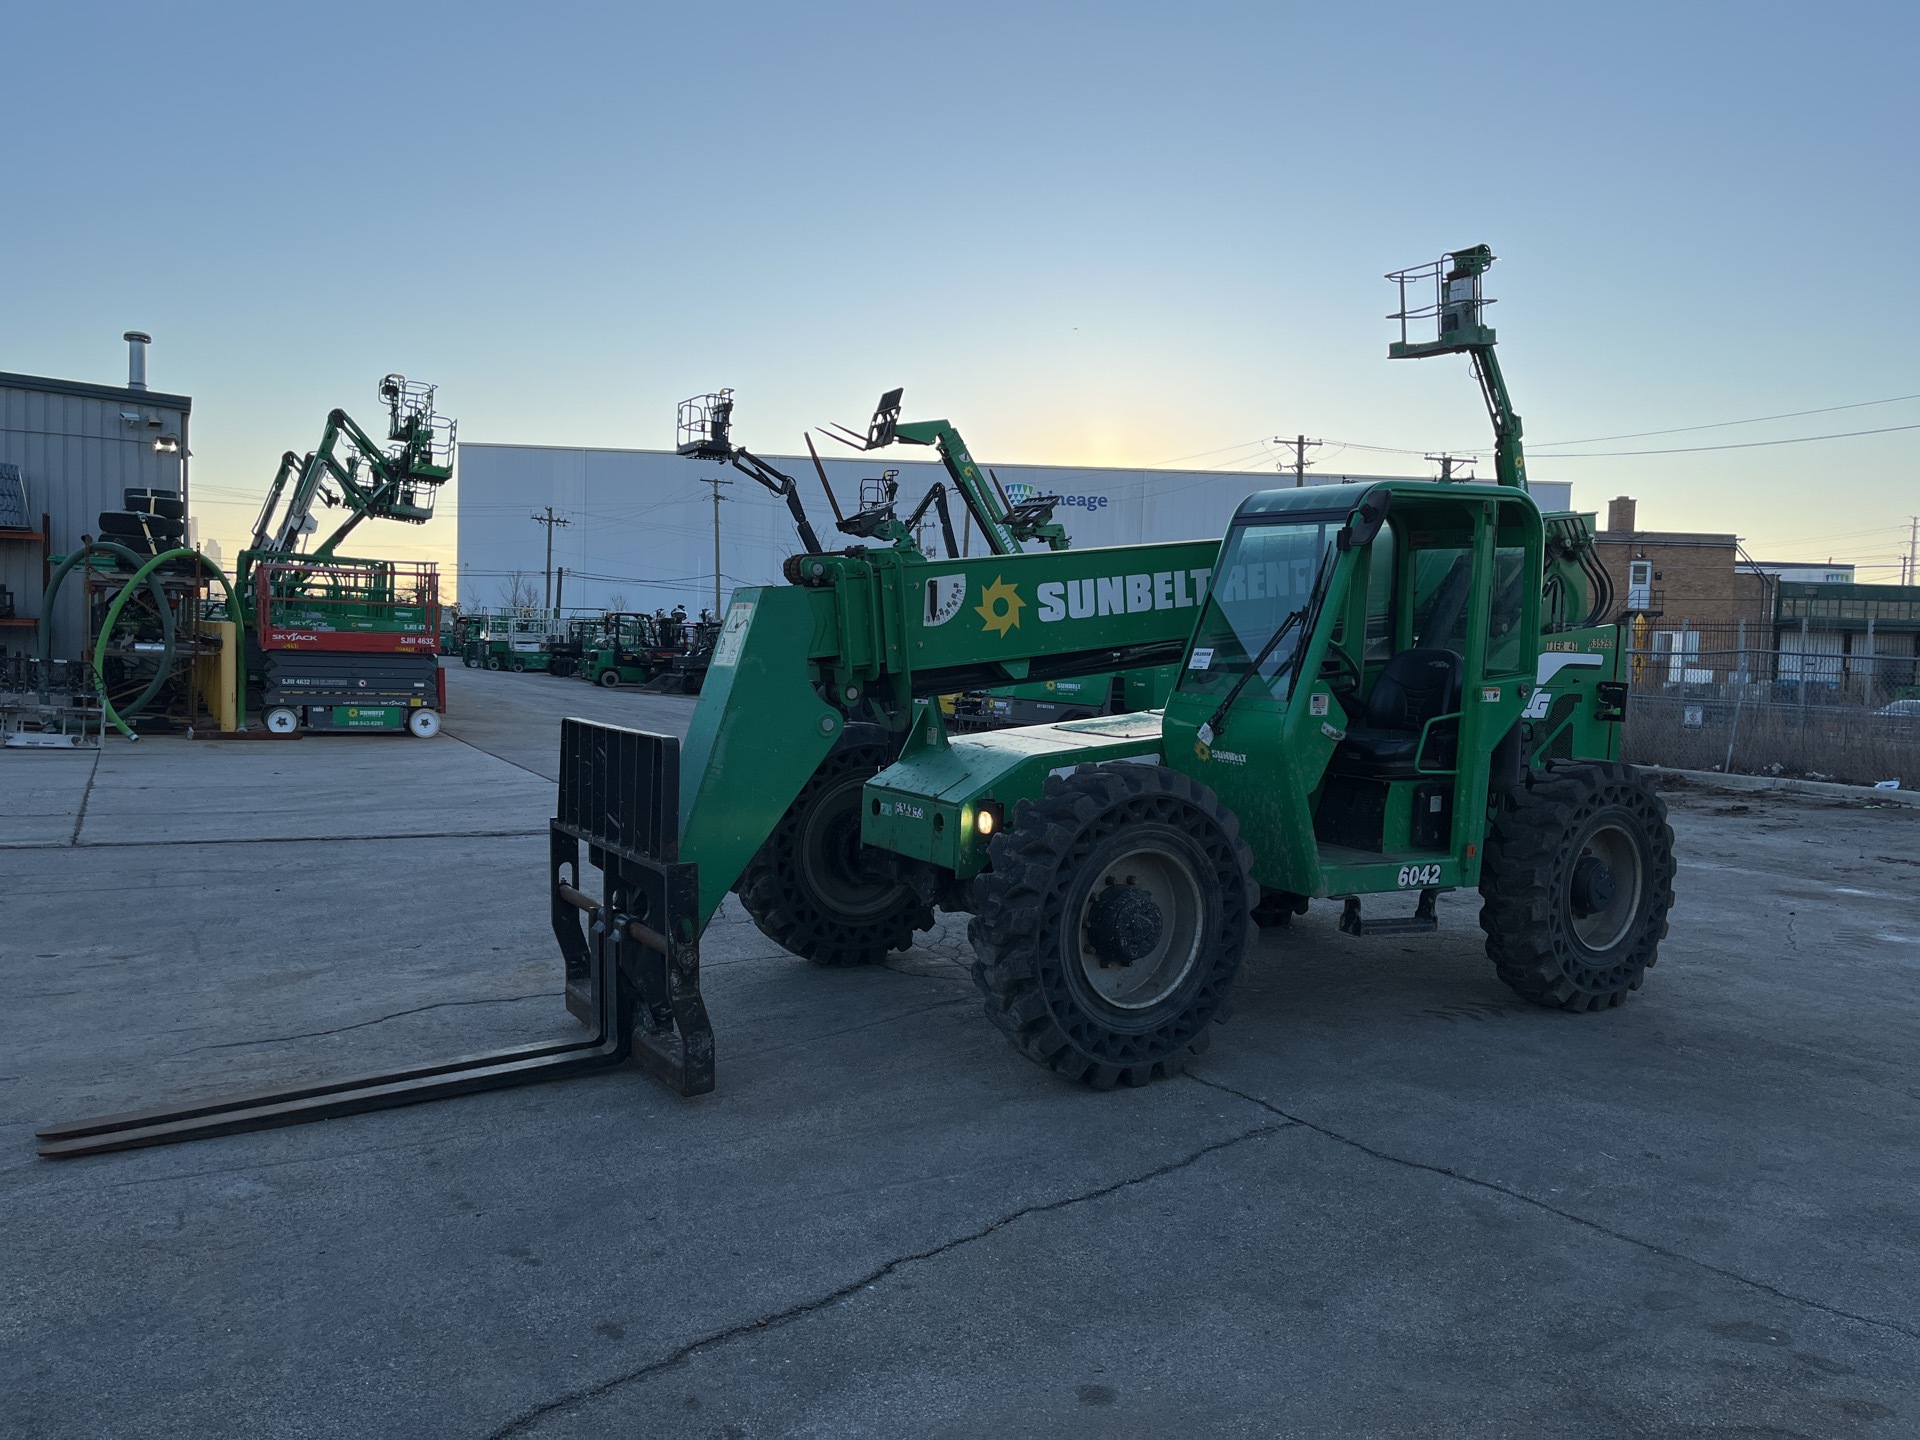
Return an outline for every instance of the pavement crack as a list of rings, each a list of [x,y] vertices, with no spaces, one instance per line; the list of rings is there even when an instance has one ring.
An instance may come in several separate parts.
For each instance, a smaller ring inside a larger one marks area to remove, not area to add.
[[[974,1230],[931,1247],[893,1257],[867,1273],[816,1298],[798,1303],[776,1313],[717,1330],[684,1344],[660,1358],[596,1383],[573,1390],[522,1413],[488,1434],[487,1440],[502,1440],[519,1435],[544,1418],[574,1408],[633,1383],[643,1381],[679,1365],[707,1348],[786,1326],[855,1295],[905,1267],[932,1260],[975,1243],[1023,1219],[1089,1203],[1184,1170],[1211,1155],[1275,1133],[1288,1127],[1266,1124],[1213,1143],[1135,1175],[1062,1198],[1026,1206],[995,1219]]]
[[[445,732],[448,737],[491,758],[519,769],[549,784],[557,784],[555,778],[490,750],[474,742],[454,734],[450,730]]]
[[[1678,1263],[1685,1264],[1792,1304],[1920,1341],[1920,1331],[1894,1321],[1853,1312],[1783,1288],[1619,1230],[1572,1211],[1559,1208],[1528,1193],[1443,1166],[1395,1155],[1340,1133],[1331,1128],[1283,1110],[1264,1099],[1189,1071],[1187,1077],[1196,1083],[1238,1097],[1292,1123],[1376,1159],[1410,1169],[1431,1173],[1512,1199],[1606,1237]]]
[[[557,998],[561,992],[542,991],[533,994],[502,997],[491,997],[430,1003],[335,1028],[234,1042],[224,1042],[193,1047],[180,1053],[191,1054],[206,1051],[253,1047],[305,1038],[313,1038],[343,1033],[379,1024],[394,1019],[442,1008],[512,1003],[530,1000]]]
[[[104,741],[95,751],[87,782],[84,788],[82,798],[68,842],[69,846],[77,846],[86,815],[102,756],[105,748]]]

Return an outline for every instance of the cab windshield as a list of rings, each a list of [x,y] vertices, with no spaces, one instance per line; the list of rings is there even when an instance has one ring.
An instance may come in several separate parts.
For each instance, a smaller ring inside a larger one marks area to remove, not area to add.
[[[1292,662],[1313,616],[1307,614],[1322,566],[1329,563],[1341,518],[1325,518],[1243,526],[1231,533],[1222,551],[1188,661],[1177,688],[1194,694],[1222,693],[1244,673],[1290,617],[1299,614],[1287,633],[1260,663],[1258,678],[1247,687],[1263,686],[1276,699],[1292,693]]]

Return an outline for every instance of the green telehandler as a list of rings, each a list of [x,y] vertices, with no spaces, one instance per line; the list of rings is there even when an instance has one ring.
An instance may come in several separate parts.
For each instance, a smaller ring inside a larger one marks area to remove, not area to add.
[[[567,1002],[591,1037],[378,1076],[42,1130],[43,1155],[72,1155],[275,1125],[542,1079],[636,1059],[684,1095],[711,1090],[715,1047],[699,989],[699,936],[730,891],[766,935],[822,966],[873,963],[933,922],[935,908],[972,913],[973,976],[990,1019],[1035,1063],[1099,1088],[1172,1074],[1209,1043],[1255,927],[1282,925],[1318,898],[1341,902],[1341,928],[1358,936],[1432,932],[1440,893],[1477,886],[1488,953],[1502,981],[1536,1004],[1584,1012],[1618,1006],[1653,965],[1672,899],[1672,838],[1658,794],[1617,757],[1626,701],[1610,588],[1592,550],[1591,516],[1541,513],[1526,489],[1521,437],[1483,316],[1484,245],[1390,276],[1401,290],[1394,358],[1468,354],[1495,425],[1497,484],[1403,481],[1261,492],[1244,501],[1223,540],[1082,550],[1007,550],[935,561],[897,544],[793,556],[783,585],[736,592],[686,741],[568,719],[549,859],[552,923],[566,963]],[[950,737],[934,697],[962,690],[1170,663],[1180,670],[1165,710]],[[946,422],[900,422],[898,392],[889,392],[860,444],[934,443],[982,523],[1000,518]]]

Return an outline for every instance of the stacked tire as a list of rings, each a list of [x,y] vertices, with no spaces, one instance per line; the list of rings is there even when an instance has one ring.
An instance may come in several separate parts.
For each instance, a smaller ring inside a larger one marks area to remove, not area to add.
[[[130,486],[123,493],[124,510],[99,512],[99,538],[116,543],[139,555],[154,555],[181,546],[185,532],[184,503],[178,491]]]

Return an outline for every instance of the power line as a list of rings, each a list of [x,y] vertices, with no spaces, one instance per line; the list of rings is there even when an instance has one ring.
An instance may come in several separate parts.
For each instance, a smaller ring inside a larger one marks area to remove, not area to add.
[[[1717,445],[1614,452],[1558,452],[1541,458],[1557,461],[1569,458],[1615,458],[1720,451],[1809,443],[1915,430],[1920,430],[1920,422],[1911,424],[1829,434]]]
[[[1592,437],[1556,442],[1531,442],[1529,449],[1540,450],[1565,445],[1647,437],[1759,423],[1896,403],[1920,399],[1920,393],[1794,412],[1787,412],[1748,419],[1677,427],[1659,430]]]

